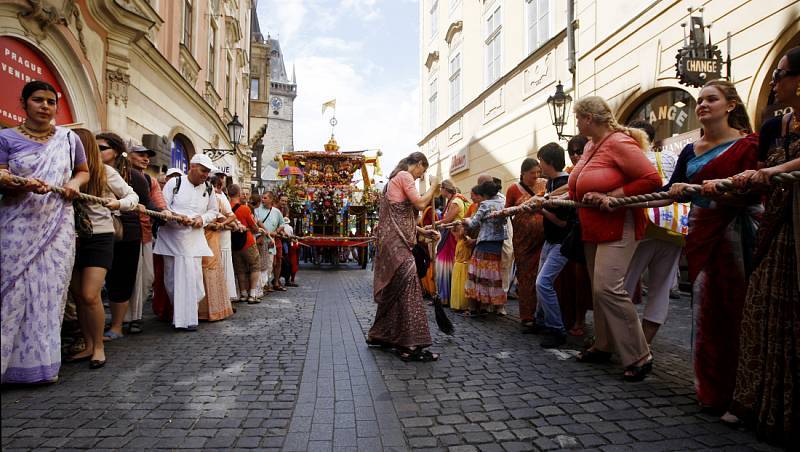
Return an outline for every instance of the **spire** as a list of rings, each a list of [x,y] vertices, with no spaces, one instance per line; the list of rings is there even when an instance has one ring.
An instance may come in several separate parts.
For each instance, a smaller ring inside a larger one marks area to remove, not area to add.
[[[292,77],[292,83],[295,84],[296,84],[296,76],[295,65],[293,62]]]
[[[257,14],[257,0],[254,0],[251,7],[251,41],[263,42],[264,38],[262,34],[260,29],[260,25]]]

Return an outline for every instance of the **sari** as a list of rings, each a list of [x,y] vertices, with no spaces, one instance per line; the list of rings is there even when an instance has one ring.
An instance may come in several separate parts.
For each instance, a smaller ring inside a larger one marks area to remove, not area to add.
[[[381,197],[378,225],[376,233],[377,243],[377,251],[374,262],[374,278],[373,289],[374,299],[378,306],[374,322],[368,333],[367,342],[371,344],[379,344],[404,348],[425,347],[432,345],[425,305],[422,300],[422,290],[417,273],[415,261],[411,251],[416,241],[416,229],[415,210],[408,200],[398,203],[391,203],[385,195]]]
[[[762,209],[757,199],[749,201],[746,206],[720,205],[705,198],[695,196],[692,200],[685,251],[687,256],[693,303],[698,307],[694,356],[695,384],[698,399],[701,405],[721,411],[727,410],[732,400],[738,357],[739,332],[756,231],[758,226],[757,218]],[[691,183],[698,184],[705,180],[725,178],[757,167],[757,139],[754,134],[734,141],[722,144],[699,156],[694,156],[688,161],[686,175]]]
[[[443,305],[448,305],[451,297],[451,282],[456,250],[457,241],[447,228],[440,230],[441,238],[437,246],[437,250],[435,266],[436,285],[438,293]],[[455,194],[449,202],[445,211],[445,217],[450,208],[458,209],[457,213],[453,221],[461,220],[465,214],[469,203],[463,195],[459,194]]]
[[[421,279],[421,284],[424,296],[430,297],[437,292],[434,277],[434,269],[432,265],[429,264],[426,275]],[[420,227],[433,224],[434,221],[440,220],[434,209],[430,206],[425,208],[425,209],[418,223]],[[432,253],[432,245],[428,244],[427,248],[429,257]]]
[[[206,229],[204,233],[209,246],[213,252],[213,256],[202,256],[202,270],[205,295],[198,304],[198,316],[199,320],[215,321],[224,319],[233,315],[231,301],[228,293],[220,243],[222,231],[214,231]]]
[[[758,233],[756,248],[757,264],[751,277],[744,305],[740,334],[740,352],[731,411],[751,425],[758,435],[768,441],[787,445],[800,442],[800,378],[797,373],[800,362],[800,249],[800,183],[773,185],[767,195],[766,207]],[[771,141],[766,159],[766,166],[771,167],[800,158],[800,135],[791,133],[784,138]],[[761,140],[767,138],[762,127]]]
[[[540,213],[522,212],[515,215],[511,220],[513,229],[513,245],[514,259],[517,269],[517,296],[519,303],[520,321],[529,322],[533,321],[537,305],[536,290],[536,282],[541,251],[544,243],[544,231],[543,218]],[[531,195],[517,184],[509,188],[507,199],[507,207],[519,205],[531,199]],[[544,193],[546,189],[546,179],[539,178],[531,189],[536,193]],[[513,197],[512,189],[519,192]]]
[[[75,255],[75,230],[72,204],[56,193],[39,194],[23,193],[15,196],[4,196],[0,202],[0,286],[2,336],[2,383],[27,383],[50,382],[57,379],[61,362],[61,342],[60,331]],[[71,179],[73,170],[72,151],[75,145],[68,129],[57,127],[54,136],[45,144],[32,142],[9,157],[8,166],[11,174],[40,179],[52,186],[62,186]]]

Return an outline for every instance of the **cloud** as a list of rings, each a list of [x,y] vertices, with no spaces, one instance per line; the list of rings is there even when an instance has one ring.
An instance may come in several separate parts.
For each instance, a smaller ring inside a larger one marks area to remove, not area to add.
[[[281,38],[281,43],[285,46],[291,46],[294,40],[307,18],[307,11],[305,0],[272,0],[272,1],[259,3],[257,7],[257,13],[260,19],[263,33],[277,34]]]
[[[331,129],[329,124],[330,112],[323,118],[320,114],[320,105],[333,97],[337,99],[336,113],[338,124],[335,129],[337,140],[343,150],[381,149],[384,154],[382,164],[388,172],[403,157],[416,149],[418,135],[418,89],[416,80],[390,85],[375,84],[355,64],[324,56],[312,56],[296,59],[299,94],[294,103],[295,123],[295,150],[320,150],[329,137]]]

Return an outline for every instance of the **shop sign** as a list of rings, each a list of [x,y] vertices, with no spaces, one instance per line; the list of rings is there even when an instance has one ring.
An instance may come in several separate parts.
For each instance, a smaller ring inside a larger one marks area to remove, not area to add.
[[[451,176],[453,175],[469,169],[468,146],[465,146],[455,154],[451,157],[450,168],[449,172]]]
[[[56,75],[44,58],[38,51],[21,40],[6,36],[0,36],[0,85],[6,95],[0,96],[0,125],[7,127],[15,126],[25,120],[25,114],[20,104],[19,97],[25,84],[33,80],[40,80],[55,86],[59,99],[58,111],[55,120],[56,124],[70,124],[74,122],[70,107],[66,101]]]
[[[691,131],[663,139],[664,140],[658,140],[653,143],[652,150],[656,152],[669,152],[678,157],[685,147],[685,146],[700,139],[701,136],[699,128]]]
[[[707,81],[722,78],[723,59],[720,49],[711,43],[710,36],[706,36],[704,23],[702,17],[691,17],[688,44],[686,34],[684,34],[684,47],[678,50],[676,66],[677,76],[681,84],[696,87],[702,87]]]

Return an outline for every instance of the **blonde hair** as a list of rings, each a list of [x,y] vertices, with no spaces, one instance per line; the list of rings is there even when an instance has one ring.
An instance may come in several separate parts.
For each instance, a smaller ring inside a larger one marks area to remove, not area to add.
[[[724,79],[715,79],[706,83],[702,88],[710,87],[714,87],[719,90],[726,100],[735,103],[734,109],[728,113],[728,125],[732,128],[748,134],[753,132],[748,114],[742,101],[733,83]]]
[[[574,108],[575,114],[584,117],[592,114],[592,121],[597,124],[606,126],[613,131],[622,132],[634,139],[642,150],[647,150],[650,144],[646,133],[640,129],[625,127],[618,122],[607,102],[602,98],[598,96],[587,96],[576,101]]]

